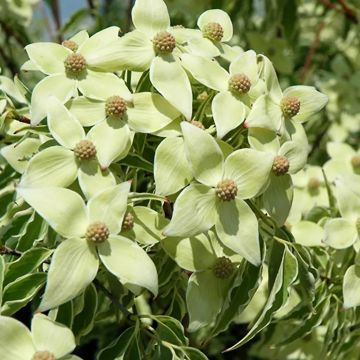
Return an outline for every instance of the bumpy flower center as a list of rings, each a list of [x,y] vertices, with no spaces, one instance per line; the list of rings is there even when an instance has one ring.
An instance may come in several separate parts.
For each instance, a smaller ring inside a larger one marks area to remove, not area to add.
[[[109,230],[105,223],[101,222],[94,222],[88,226],[87,230],[85,235],[87,240],[96,243],[96,244],[101,243],[108,239],[108,238],[110,234]]]
[[[123,117],[126,113],[127,109],[127,105],[125,100],[122,97],[118,96],[112,96],[106,100],[105,106],[106,116],[114,116],[119,118]]]
[[[78,48],[78,44],[75,42],[71,40],[64,40],[62,43],[63,46],[73,51],[74,52],[76,52]]]
[[[244,74],[240,73],[242,74],[233,74],[229,80],[229,90],[234,93],[237,94],[241,94],[246,93],[250,90],[251,86],[251,82],[249,78]]]
[[[218,23],[214,22],[212,22],[205,25],[202,31],[204,39],[205,38],[207,38],[213,41],[218,41],[218,42],[222,40],[224,33],[223,27]]]
[[[360,235],[360,216],[359,218],[357,218],[356,223],[356,227],[359,237]]]
[[[122,230],[124,231],[128,231],[133,229],[134,225],[134,217],[130,212],[126,214],[123,220],[122,226]]]
[[[80,54],[75,53],[68,55],[64,62],[65,70],[68,75],[73,76],[77,76],[82,74],[86,69],[87,64],[85,58]]]
[[[225,201],[227,201],[234,200],[237,194],[238,189],[236,184],[233,180],[227,179],[226,179],[219,182],[216,187],[216,194],[220,200]]]
[[[223,257],[217,258],[212,268],[214,276],[221,279],[226,279],[230,277],[233,274],[234,270],[234,265],[229,258],[228,258],[224,256]]]
[[[97,152],[96,149],[95,145],[89,140],[82,140],[78,143],[77,143],[74,149],[74,153],[77,158],[81,160],[87,160],[91,159],[95,157]]]
[[[164,54],[168,53],[172,53],[176,45],[176,41],[174,36],[168,32],[164,31],[156,34],[152,40],[154,48],[156,53]]]
[[[55,356],[51,353],[48,351],[38,351],[33,355],[32,360],[56,360]]]
[[[351,160],[351,164],[354,170],[354,171],[358,172],[359,171],[360,173],[360,155],[357,155],[353,156]]]
[[[274,158],[272,169],[276,176],[279,176],[284,175],[288,172],[289,168],[290,165],[288,160],[285,156],[279,155]]]
[[[321,183],[319,179],[315,177],[313,177],[309,179],[308,184],[308,189],[311,190],[316,190],[320,187]]]
[[[203,130],[205,130],[205,126],[200,122],[195,120],[193,120],[192,119],[191,124]]]
[[[280,105],[284,116],[289,118],[293,117],[299,113],[300,109],[300,101],[297,97],[291,96],[286,96],[281,100],[281,104]]]

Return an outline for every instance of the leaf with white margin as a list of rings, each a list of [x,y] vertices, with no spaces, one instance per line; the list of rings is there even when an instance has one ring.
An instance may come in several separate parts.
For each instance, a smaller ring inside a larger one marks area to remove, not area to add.
[[[38,153],[29,161],[28,166],[21,179],[20,186],[23,187],[42,187],[57,186],[66,187],[73,183],[77,177],[78,167],[74,154],[72,151],[60,146],[52,146],[45,149]]]
[[[97,100],[105,100],[109,97],[115,95],[119,95],[127,101],[132,101],[132,95],[125,85],[122,79],[119,79],[115,74],[102,72],[98,72],[87,70],[87,73],[84,79],[79,80],[78,85],[79,91],[85,96]]]
[[[147,289],[153,293],[156,296],[158,292],[158,279],[156,267],[146,252],[138,245],[133,241],[121,236],[117,236],[111,235],[108,240],[102,243],[98,247],[98,252],[102,261],[108,270],[118,278],[123,285],[133,285],[142,287]]]
[[[343,217],[355,223],[360,216],[360,177],[355,175],[353,177],[349,175],[348,177],[341,177],[335,180],[335,196],[338,202],[340,213]]]
[[[222,178],[224,165],[223,154],[219,146],[216,142],[214,138],[203,130],[187,122],[182,122],[181,124],[184,140],[186,155],[190,165],[190,167],[195,178],[202,183],[209,186],[216,186]]]
[[[84,41],[79,47],[77,52],[84,56],[87,62],[90,67],[94,66],[101,65],[101,61],[97,57],[98,53],[102,48],[106,48],[108,44],[109,44],[118,38],[119,34],[120,28],[116,26],[111,26],[100,31],[96,33],[89,38]]]
[[[251,50],[248,50],[237,57],[230,65],[229,69],[231,75],[238,74],[245,74],[249,79],[252,86],[256,85],[259,78],[257,60],[255,51]]]
[[[87,199],[89,199],[97,194],[101,191],[108,188],[116,185],[116,180],[114,175],[109,169],[101,170],[100,166],[96,160],[91,160],[87,161],[83,161],[80,165],[78,173],[78,180],[82,191]]]
[[[31,124],[34,126],[40,123],[40,122],[47,114],[49,108],[48,99],[50,96],[54,96],[60,101],[64,103],[70,99],[73,96],[77,95],[76,85],[76,81],[69,79],[63,74],[55,74],[44,78],[36,85],[32,93],[30,110]]]
[[[42,72],[47,75],[56,74],[60,74],[65,72],[64,61],[72,52],[71,50],[59,44],[48,42],[38,42],[26,46],[25,49],[31,61],[36,64],[37,68]]]
[[[360,304],[360,267],[355,265],[351,265],[347,270],[344,276],[343,283],[343,288],[344,306],[346,309],[359,306]]]
[[[204,234],[200,234],[196,236],[188,238],[166,238],[161,241],[161,245],[170,257],[182,268],[192,272],[210,269],[218,257],[218,255],[215,251],[214,246],[215,241],[210,237]]]
[[[219,216],[215,226],[219,238],[222,243],[233,251],[239,254],[255,266],[258,266],[261,262],[261,256],[259,239],[257,218],[246,203],[242,199],[235,198],[235,200],[226,202],[218,202],[218,210]]]
[[[291,176],[287,174],[280,176],[276,176],[272,173],[270,183],[263,195],[264,206],[266,210],[269,214],[275,221],[278,226],[283,226],[286,220],[289,215],[292,203],[293,197],[293,188]]]
[[[193,177],[189,168],[189,164],[185,154],[184,140],[180,137],[173,137],[171,138],[166,138],[160,143],[155,152],[154,169],[154,176],[156,188],[156,193],[162,195],[170,195],[177,192],[188,184]]]
[[[186,295],[186,301],[189,314],[189,324],[188,331],[193,332],[205,326],[209,326],[214,323],[216,316],[220,313],[226,293],[229,287],[230,279],[222,279],[216,278],[211,270],[207,270],[205,271],[193,273],[189,279]],[[202,299],[206,299],[206,301],[202,301]]]
[[[97,157],[101,167],[106,168],[116,159],[124,158],[128,153],[132,144],[132,139],[130,130],[127,124],[122,121],[115,118],[108,118],[91,128],[86,137],[93,142],[97,151]]]
[[[246,199],[254,197],[263,192],[269,183],[269,177],[273,162],[273,156],[272,154],[251,149],[241,149],[234,152],[225,160],[224,173],[224,179],[229,179],[235,181],[237,188],[237,197],[241,199]]]
[[[17,320],[10,317],[4,316],[0,316],[0,344],[1,360],[27,360],[31,359],[34,354],[36,350],[33,342],[31,334],[27,327]]]
[[[32,320],[31,325],[31,331],[33,338],[34,343],[37,351],[48,351],[52,353],[56,358],[61,358],[66,355],[73,351],[76,346],[74,335],[70,329],[62,324],[59,323],[52,320],[48,317],[42,314],[35,314]]]
[[[71,238],[62,242],[55,251],[50,265],[45,292],[38,310],[41,312],[57,307],[67,302],[82,293],[88,285],[92,282],[96,275],[98,270],[99,262],[94,246],[83,238]]]
[[[257,127],[267,129],[276,132],[281,128],[282,124],[283,115],[280,106],[274,102],[268,94],[261,96],[255,101],[246,121],[249,127]]]
[[[308,247],[317,246],[322,246],[325,244],[321,241],[324,237],[324,232],[323,228],[319,225],[313,222],[307,221],[301,221],[291,226],[291,231],[293,235],[296,242],[304,246],[310,246]]]
[[[152,93],[136,93],[133,97],[133,102],[134,106],[127,109],[127,115],[128,123],[131,129],[137,132],[147,133],[151,133],[159,130],[170,124],[174,120],[182,114],[171,105],[160,95]]]
[[[48,101],[49,102],[49,106],[47,114],[48,127],[52,135],[58,143],[69,149],[73,149],[77,143],[81,141],[85,137],[85,133],[83,128],[76,118],[69,111],[58,99],[54,97],[50,97]]]
[[[127,201],[130,188],[130,182],[124,182],[120,184],[104,190],[99,193],[94,197],[89,200],[88,205],[89,222],[91,223],[100,221],[106,224],[111,234],[117,234],[121,230],[123,218],[127,207]]]
[[[230,131],[234,129],[240,125],[245,120],[246,112],[246,108],[244,104],[229,92],[227,91],[218,93],[214,98],[212,102],[212,110],[217,132],[217,137],[222,138]]]
[[[203,12],[199,17],[197,23],[198,27],[202,30],[207,24],[212,23],[217,23],[221,25],[223,29],[223,36],[221,41],[227,42],[232,38],[233,34],[233,26],[231,20],[229,16],[225,11],[218,9],[213,9]]]
[[[346,219],[340,218],[334,218],[327,221],[324,227],[325,234],[323,240],[325,244],[330,246],[336,249],[342,249],[347,248],[351,246],[355,243],[358,238],[358,235],[356,227],[354,223]]]
[[[137,0],[134,5],[132,11],[132,18],[135,28],[143,32],[143,36],[147,36],[151,37],[158,32],[167,30],[170,26],[170,19],[167,7],[163,0]]]
[[[17,190],[18,194],[42,217],[43,217],[56,232],[65,237],[82,236],[85,234],[88,224],[86,209],[84,202],[79,194],[71,190],[57,187],[50,187],[32,188],[18,187]]]
[[[206,86],[217,91],[227,91],[228,87],[229,75],[227,71],[223,68],[214,60],[206,58],[199,56],[187,54],[182,54],[181,58],[183,66],[186,68],[197,81]]]
[[[187,120],[190,121],[192,114],[192,91],[190,82],[186,73],[177,59],[171,55],[164,55],[162,56],[158,56],[152,61],[150,69],[150,81],[159,93],[184,115]]]
[[[102,101],[89,99],[83,96],[80,96],[70,100],[67,104],[69,110],[75,117],[79,121],[81,125],[85,127],[92,126],[101,121],[102,121],[106,118],[105,107],[105,103]]]
[[[41,145],[41,141],[39,139],[31,138],[27,138],[23,140],[23,141],[6,146],[2,147],[0,151],[1,156],[5,158],[12,168],[14,168],[17,172],[22,173],[26,170],[29,162],[28,158],[33,156],[37,152],[40,145]]]
[[[180,193],[174,205],[174,212],[170,223],[164,231],[164,235],[173,237],[175,236],[188,237],[193,236],[210,229],[215,224],[217,216],[216,203],[216,195],[215,190],[206,186],[199,184],[191,184]]]
[[[287,88],[284,92],[284,97],[291,96],[298,98],[300,102],[300,110],[298,114],[292,118],[293,120],[301,122],[307,121],[311,116],[317,113],[325,107],[328,102],[328,97],[315,89],[314,87],[308,86],[298,85]]]

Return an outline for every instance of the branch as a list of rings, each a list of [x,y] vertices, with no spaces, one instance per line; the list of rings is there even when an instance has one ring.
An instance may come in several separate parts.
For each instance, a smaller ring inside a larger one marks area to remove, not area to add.
[[[345,0],[338,0],[338,2],[341,6],[346,17],[351,21],[358,23],[358,20],[356,15],[352,10],[346,3]]]

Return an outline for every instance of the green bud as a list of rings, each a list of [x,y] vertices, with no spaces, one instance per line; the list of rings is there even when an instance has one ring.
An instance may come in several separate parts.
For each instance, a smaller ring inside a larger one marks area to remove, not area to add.
[[[222,40],[224,33],[223,27],[218,23],[214,22],[212,22],[205,25],[202,31],[203,35],[204,38],[208,38],[210,40],[219,42]]]
[[[297,97],[291,96],[286,96],[281,100],[281,104],[280,105],[283,113],[285,117],[291,118],[298,114],[300,110],[300,101]]]
[[[279,176],[284,175],[288,172],[289,168],[290,165],[288,160],[285,156],[279,155],[274,158],[272,169],[276,176]]]
[[[122,231],[128,231],[133,229],[134,225],[134,217],[129,211],[125,216],[123,220],[122,227]]]
[[[32,360],[56,360],[55,356],[51,353],[48,351],[38,351],[33,355]]]
[[[78,49],[78,44],[75,42],[71,40],[64,40],[62,43],[63,46],[73,51],[74,52],[76,52]]]
[[[102,243],[106,240],[107,240],[110,234],[109,230],[105,223],[101,222],[94,222],[88,226],[85,236],[88,241],[91,241],[97,244]]]
[[[105,106],[106,116],[108,117],[112,116],[120,118],[124,116],[125,115],[127,110],[127,106],[126,102],[122,97],[118,96],[112,96],[106,100]]]
[[[223,201],[227,201],[234,200],[237,194],[238,189],[236,183],[232,180],[226,179],[219,182],[216,187],[216,194],[219,199]]]
[[[242,94],[246,93],[250,90],[251,86],[251,82],[249,78],[246,75],[241,73],[241,74],[233,74],[229,80],[229,90],[233,93],[238,94]]]
[[[168,32],[164,31],[157,33],[152,40],[155,52],[159,54],[167,54],[172,53],[176,46],[176,41],[174,36]]]
[[[212,268],[213,274],[218,278],[222,279],[226,279],[230,277],[233,274],[234,270],[234,265],[229,258],[228,258],[224,256],[222,257],[217,258]]]
[[[64,62],[65,70],[68,76],[78,76],[82,74],[83,74],[86,69],[87,64],[85,58],[80,54],[75,53],[68,55]]]
[[[89,140],[82,140],[78,143],[77,143],[74,149],[74,153],[77,158],[81,160],[87,160],[91,159],[95,157],[97,152],[96,149],[95,145]]]

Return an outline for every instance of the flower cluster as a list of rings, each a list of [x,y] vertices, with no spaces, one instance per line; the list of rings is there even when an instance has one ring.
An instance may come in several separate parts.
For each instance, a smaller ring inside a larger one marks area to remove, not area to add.
[[[136,0],[132,13],[134,30],[120,37],[118,26],[110,27],[90,36],[84,30],[62,43],[34,43],[25,47],[29,59],[22,67],[22,71],[33,71],[44,75],[32,90],[30,102],[21,92],[22,113],[32,122],[30,127],[19,120],[19,115],[10,117],[10,110],[3,112],[10,130],[23,137],[16,143],[1,149],[1,154],[21,176],[16,193],[60,236],[48,270],[46,287],[39,309],[44,311],[58,307],[82,293],[98,274],[99,267],[107,269],[128,291],[139,294],[146,289],[156,296],[158,292],[158,272],[149,250],[164,251],[183,269],[191,273],[186,295],[191,331],[213,325],[227,298],[240,264],[246,262],[257,268],[265,261],[263,236],[269,223],[272,230],[283,227],[288,219],[298,187],[304,187],[315,204],[322,205],[324,200],[324,180],[317,170],[306,166],[309,147],[303,124],[326,105],[328,97],[310,86],[292,86],[282,90],[272,63],[266,56],[230,45],[234,29],[229,17],[223,10],[208,10],[199,17],[196,30],[172,25],[164,0],[152,0],[150,9],[146,0]],[[359,227],[359,218],[354,219],[355,205],[347,207],[347,200],[340,199],[350,188],[339,180],[336,185],[340,192],[339,198],[341,214],[347,219],[333,219],[326,224],[326,241],[330,244],[340,227],[352,232],[345,244],[353,244]],[[344,166],[359,169],[359,156],[354,153]],[[339,166],[334,153],[328,169]],[[165,213],[157,203],[170,206],[170,213]],[[149,178],[145,185],[138,180],[143,173]],[[206,307],[198,298],[208,297]]]

